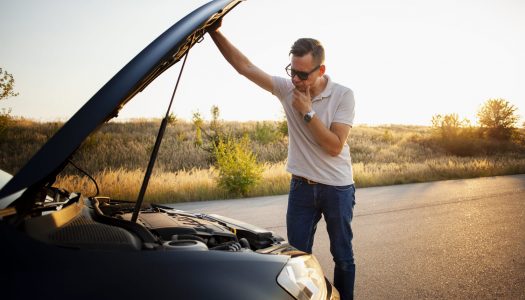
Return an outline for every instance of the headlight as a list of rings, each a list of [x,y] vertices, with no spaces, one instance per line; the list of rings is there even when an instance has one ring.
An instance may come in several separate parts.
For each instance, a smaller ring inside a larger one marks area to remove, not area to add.
[[[310,255],[304,255],[291,258],[277,277],[277,283],[297,299],[305,300],[307,299],[324,300],[327,296],[327,290],[323,272],[318,262],[314,256]]]

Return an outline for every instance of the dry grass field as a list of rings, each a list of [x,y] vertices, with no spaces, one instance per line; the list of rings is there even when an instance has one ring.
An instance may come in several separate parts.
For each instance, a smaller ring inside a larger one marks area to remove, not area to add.
[[[512,142],[499,143],[474,140],[468,146],[472,153],[453,154],[437,141],[430,127],[418,126],[391,125],[387,126],[357,126],[353,128],[348,142],[351,148],[356,187],[364,187],[450,179],[525,173],[525,134],[522,129]],[[160,121],[140,120],[135,122],[106,124],[83,144],[72,160],[96,179],[103,195],[125,199],[135,199],[140,188]],[[145,197],[147,201],[170,203],[175,202],[234,198],[216,184],[217,171],[213,166],[213,160],[205,145],[201,147],[195,145],[195,130],[191,123],[179,121],[169,126]],[[284,169],[287,152],[287,137],[279,132],[279,122],[223,122],[223,130],[233,136],[249,136],[251,147],[264,169],[261,181],[251,189],[247,196],[258,196],[287,194],[290,176]],[[0,136],[0,168],[14,174],[62,124],[56,123],[37,123],[18,119]],[[69,165],[57,179],[57,184],[69,190],[81,191],[87,195],[95,194],[95,188],[92,182]]]

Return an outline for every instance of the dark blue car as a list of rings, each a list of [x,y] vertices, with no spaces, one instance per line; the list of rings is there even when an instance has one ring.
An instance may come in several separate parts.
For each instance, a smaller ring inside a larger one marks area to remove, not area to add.
[[[248,299],[339,299],[339,294],[326,279],[315,257],[297,250],[280,237],[267,230],[236,220],[221,216],[190,213],[142,201],[168,118],[168,113],[161,125],[138,199],[128,200],[98,196],[86,196],[54,186],[56,176],[70,163],[70,159],[85,139],[104,123],[115,117],[124,105],[167,69],[184,59],[189,50],[206,35],[206,29],[240,3],[240,0],[214,0],[190,13],[162,34],[134,58],[106,84],[13,176],[0,172],[0,247],[2,262],[0,266],[2,299]]]

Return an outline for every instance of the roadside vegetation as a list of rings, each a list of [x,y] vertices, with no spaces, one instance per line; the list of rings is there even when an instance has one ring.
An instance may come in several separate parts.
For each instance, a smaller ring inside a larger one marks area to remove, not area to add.
[[[15,92],[15,80],[13,75],[0,67],[0,101],[5,100],[9,98],[18,96],[20,94],[17,92]],[[10,112],[11,114],[11,108],[0,108],[0,137],[1,139],[4,133],[10,125],[11,117]]]
[[[349,141],[354,169],[354,177],[357,187],[363,187],[439,180],[525,173],[525,129],[517,127],[516,108],[503,99],[492,99],[487,101],[478,114],[478,125],[474,127],[469,120],[462,119],[456,114],[434,115],[431,121],[433,126],[388,125],[384,126],[357,126],[352,129]],[[285,170],[288,140],[286,122],[228,122],[220,120],[218,107],[212,107],[212,120],[206,121],[196,112],[191,122],[178,120],[174,115],[170,117],[169,123],[145,198],[150,201],[171,203],[175,202],[287,194],[290,176]],[[94,177],[98,183],[102,194],[124,199],[136,199],[161,120],[135,120],[126,123],[112,122],[104,125],[84,142],[72,161]],[[60,123],[40,123],[10,117],[9,126],[0,139],[0,168],[14,174],[60,127]],[[92,182],[71,166],[67,166],[55,184],[70,190],[81,191],[88,195],[96,193]]]

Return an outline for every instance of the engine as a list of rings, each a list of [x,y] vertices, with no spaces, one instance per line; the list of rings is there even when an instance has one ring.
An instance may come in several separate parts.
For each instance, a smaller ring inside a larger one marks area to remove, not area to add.
[[[170,208],[166,206],[150,204],[143,204],[138,215],[137,223],[131,221],[135,206],[134,202],[111,199],[107,197],[84,198],[79,194],[70,193],[60,190],[55,190],[55,197],[48,197],[33,210],[32,217],[24,219],[21,227],[30,236],[40,241],[61,247],[97,250],[144,250],[171,251],[184,250],[207,251],[211,250],[226,251],[264,251],[280,244],[285,240],[267,230],[240,221],[217,215],[194,214]]]
[[[249,251],[253,251],[269,247],[285,240],[269,231],[240,221],[217,215],[193,214],[163,206],[146,204],[141,210],[136,223],[149,231],[166,250],[184,250],[188,249],[197,250]],[[132,214],[130,206],[134,204],[129,202],[110,200],[106,198],[97,198],[99,212],[107,216],[119,220],[130,222]]]

